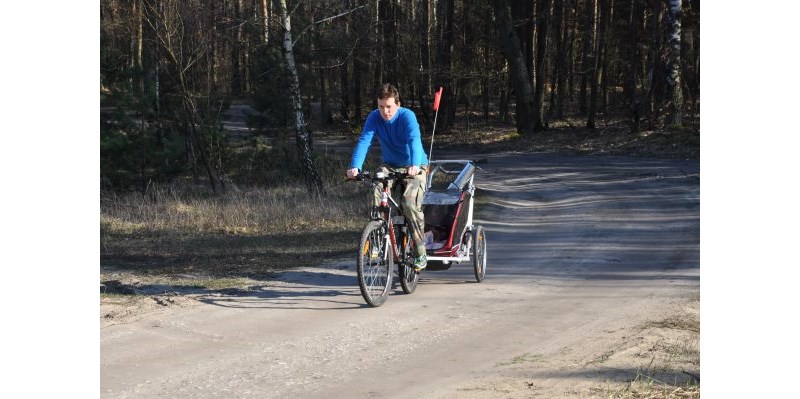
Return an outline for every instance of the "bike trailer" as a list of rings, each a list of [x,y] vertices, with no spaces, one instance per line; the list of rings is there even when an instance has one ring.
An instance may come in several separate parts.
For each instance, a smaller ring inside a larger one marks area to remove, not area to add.
[[[426,248],[429,267],[437,268],[437,266],[448,268],[451,263],[458,263],[470,260],[470,247],[473,227],[473,203],[475,188],[473,181],[476,168],[473,161],[467,160],[438,160],[430,163],[428,186],[423,202],[423,210],[425,217],[425,228]]]

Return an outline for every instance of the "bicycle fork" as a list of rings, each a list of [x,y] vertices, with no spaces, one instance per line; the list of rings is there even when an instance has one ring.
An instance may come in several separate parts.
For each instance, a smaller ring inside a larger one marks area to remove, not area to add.
[[[397,254],[397,239],[394,233],[394,226],[390,221],[387,225],[387,232],[385,235],[385,240],[387,247],[391,250],[387,250],[387,256],[389,256],[389,252],[391,252],[391,256],[393,256],[395,261],[399,261]]]
[[[384,248],[386,248],[386,250],[384,254],[384,261],[388,261],[388,257],[393,255],[394,251],[393,242],[394,242],[393,238],[393,234],[387,232],[384,236]]]

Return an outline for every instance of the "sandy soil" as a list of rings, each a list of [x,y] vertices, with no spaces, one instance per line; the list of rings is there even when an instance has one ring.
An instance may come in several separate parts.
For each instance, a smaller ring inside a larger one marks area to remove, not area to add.
[[[278,397],[574,398],[607,397],[639,389],[652,389],[652,380],[671,385],[673,391],[699,379],[699,162],[608,157],[503,154],[492,156],[477,179],[479,188],[476,220],[487,232],[489,268],[485,282],[475,284],[470,265],[455,265],[450,270],[424,272],[418,291],[404,296],[398,287],[382,308],[367,308],[358,292],[352,260],[343,259],[315,267],[281,273],[271,280],[255,282],[248,295],[152,295],[135,303],[106,303],[101,306],[101,396],[106,398],[147,397],[199,398],[224,397],[249,398]]]

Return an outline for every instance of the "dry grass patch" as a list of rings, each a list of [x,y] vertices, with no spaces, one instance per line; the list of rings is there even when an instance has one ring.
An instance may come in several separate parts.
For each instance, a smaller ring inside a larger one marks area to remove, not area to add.
[[[642,360],[635,377],[621,387],[618,383],[610,383],[605,387],[596,386],[592,390],[598,397],[611,398],[633,398],[666,399],[699,398],[700,394],[699,298],[695,298],[666,316],[641,325],[639,334],[624,343],[619,353],[626,356],[619,356],[615,353],[609,355],[607,367],[623,367],[614,363],[615,357],[630,358],[630,354]]]
[[[585,119],[572,117],[552,122],[549,129],[529,135],[520,135],[514,126],[509,124],[496,124],[465,130],[463,126],[455,126],[448,132],[437,133],[436,142],[437,147],[467,148],[474,151],[491,153],[501,151],[545,152],[641,156],[665,158],[699,159],[700,144],[699,117],[693,119],[686,129],[667,131],[644,130],[632,134],[626,120],[600,121],[595,129],[585,129]]]
[[[145,195],[134,193],[122,195],[106,194],[101,200],[101,280],[118,280],[114,274],[126,273],[147,284],[183,286],[174,276],[187,275],[222,281],[227,278],[267,278],[270,272],[301,266],[306,266],[351,252],[359,230],[365,221],[365,192],[355,185],[342,185],[339,190],[324,196],[309,196],[303,187],[282,187],[273,189],[253,188],[238,189],[221,196],[214,196],[200,188],[167,186],[152,189]],[[211,288],[216,284],[205,282],[202,287]],[[197,285],[195,280],[188,285]]]
[[[323,196],[309,196],[304,187],[288,186],[268,189],[255,187],[232,189],[226,195],[214,196],[204,187],[188,185],[171,185],[150,188],[145,195],[137,193],[122,194],[104,193],[101,197],[100,247],[101,321],[106,325],[133,320],[145,314],[176,306],[188,306],[194,296],[218,293],[233,295],[247,294],[254,286],[261,286],[274,279],[275,272],[317,264],[323,261],[351,255],[361,229],[366,221],[366,192],[363,187],[353,184],[343,184]]]
[[[676,386],[656,380],[646,376],[640,375],[625,388],[611,392],[604,390],[595,390],[602,397],[612,399],[694,399],[700,397],[700,386],[689,382],[684,386]]]

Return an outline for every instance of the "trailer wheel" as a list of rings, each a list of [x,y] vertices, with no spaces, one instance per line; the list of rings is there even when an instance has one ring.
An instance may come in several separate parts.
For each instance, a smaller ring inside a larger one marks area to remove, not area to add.
[[[486,251],[486,238],[482,226],[479,226],[472,232],[473,236],[472,254],[474,265],[474,275],[478,283],[482,282],[485,276],[487,264]]]

